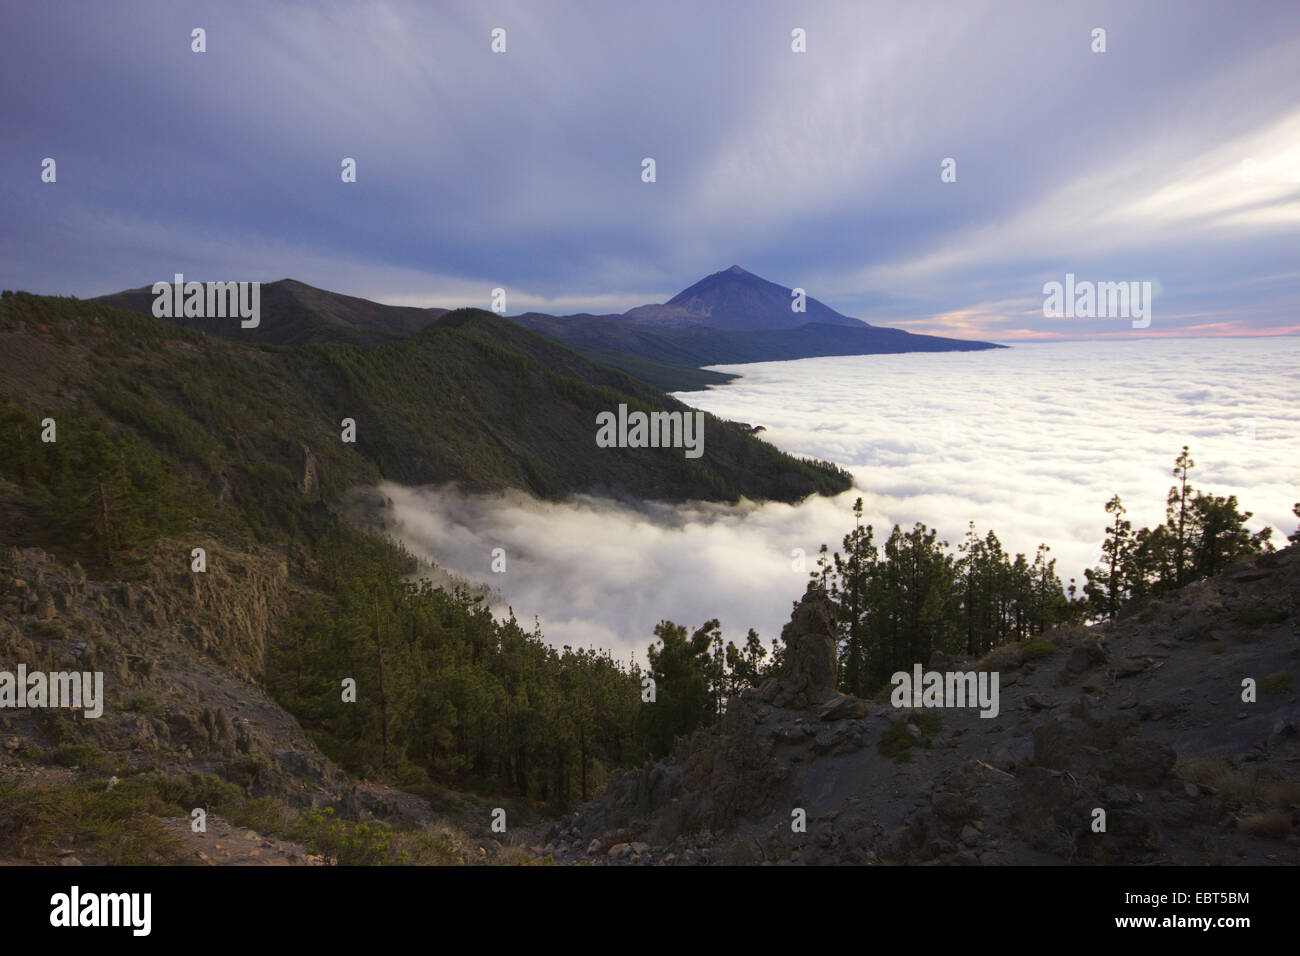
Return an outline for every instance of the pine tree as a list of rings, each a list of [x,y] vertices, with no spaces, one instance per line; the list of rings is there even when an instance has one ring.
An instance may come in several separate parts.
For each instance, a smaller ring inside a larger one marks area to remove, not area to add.
[[[1189,522],[1191,534],[1190,576],[1197,580],[1215,575],[1235,561],[1247,556],[1273,550],[1269,541],[1272,531],[1269,527],[1252,535],[1245,527],[1253,513],[1239,511],[1236,497],[1208,495],[1197,492],[1189,508]]]
[[[1105,507],[1106,513],[1114,518],[1106,530],[1103,548],[1104,564],[1100,569],[1085,569],[1085,593],[1096,614],[1113,620],[1125,598],[1125,567],[1130,562],[1132,547],[1132,523],[1124,517],[1126,511],[1118,495],[1113,495]]]
[[[877,567],[877,557],[871,525],[862,525],[863,501],[859,497],[853,506],[854,528],[843,539],[844,554],[834,553],[832,561],[833,572],[821,579],[837,609],[840,627],[841,685],[847,693],[860,694],[866,691],[870,625],[869,612]]]
[[[656,687],[656,702],[645,706],[645,734],[648,747],[653,756],[662,756],[670,751],[676,737],[713,722],[716,717],[716,706],[711,684],[713,635],[719,624],[714,620],[705,623],[688,638],[686,628],[665,620],[657,625],[654,632],[659,644],[651,644],[648,649],[650,672]]]
[[[1181,587],[1187,582],[1189,546],[1186,526],[1188,515],[1188,496],[1191,489],[1188,483],[1188,473],[1195,463],[1190,457],[1188,446],[1184,445],[1181,453],[1176,460],[1172,474],[1179,479],[1178,485],[1171,487],[1167,497],[1167,523],[1173,536],[1174,586]]]

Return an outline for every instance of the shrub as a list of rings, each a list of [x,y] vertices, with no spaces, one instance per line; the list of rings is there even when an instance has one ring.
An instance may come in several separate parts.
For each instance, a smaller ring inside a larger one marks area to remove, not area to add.
[[[910,750],[916,746],[929,747],[935,734],[939,731],[942,725],[942,716],[936,713],[918,713],[914,712],[905,719],[892,722],[882,734],[877,746],[878,753],[899,763],[910,761]],[[908,724],[917,726],[920,731],[919,739],[908,732]]]
[[[1238,623],[1248,626],[1263,626],[1268,624],[1279,623],[1285,620],[1286,614],[1279,609],[1271,606],[1260,604],[1244,605],[1237,610],[1236,617]]]
[[[1045,658],[1055,654],[1058,650],[1057,646],[1043,637],[1034,637],[1025,642],[1022,648],[1024,660],[1028,662]]]
[[[1289,671],[1268,676],[1260,682],[1260,689],[1262,693],[1270,695],[1280,695],[1288,693],[1291,688],[1293,674]]]
[[[99,773],[110,773],[120,766],[107,754],[91,744],[80,743],[78,744],[60,744],[47,755],[49,762],[62,766],[74,767]]]
[[[332,858],[341,866],[406,864],[409,859],[407,852],[394,849],[394,834],[392,828],[382,823],[362,823],[334,818],[332,806],[320,810],[313,810],[304,815],[290,830],[290,836],[305,843],[312,853]]]
[[[1237,808],[1280,809],[1300,802],[1300,784],[1251,764],[1234,767],[1219,757],[1179,758],[1173,772],[1184,780],[1202,785],[1218,794],[1228,804]]]
[[[180,862],[185,851],[180,840],[163,830],[155,817],[156,804],[138,790],[116,787],[109,791],[102,779],[68,787],[37,786],[24,788],[13,782],[0,782],[0,850],[7,855],[39,860],[49,859],[58,848],[83,845],[81,853],[96,862],[118,865],[162,864]]]
[[[146,692],[138,692],[127,697],[122,704],[124,710],[144,715],[151,715],[160,712],[163,708],[163,703],[150,693]]]

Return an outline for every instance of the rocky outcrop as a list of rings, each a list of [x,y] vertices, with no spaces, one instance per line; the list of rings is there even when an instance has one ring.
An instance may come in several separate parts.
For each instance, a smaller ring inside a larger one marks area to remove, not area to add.
[[[939,863],[960,865],[1300,863],[1300,549],[1294,547],[1231,567],[1218,577],[1132,608],[1112,624],[1057,629],[1028,645],[1006,645],[977,662],[933,656],[931,669],[998,671],[1001,690],[998,716],[981,719],[977,709],[894,709],[883,693],[874,704],[834,693],[833,623],[826,600],[810,590],[783,633],[787,647],[784,673],[731,702],[721,724],[683,740],[668,760],[616,778],[606,793],[554,827],[546,850],[561,862],[579,859],[604,863]],[[641,839],[642,849],[609,855],[609,847]]]
[[[570,842],[590,848],[590,839],[605,845],[618,836],[633,833],[656,845],[668,845],[700,833],[721,833],[746,820],[790,811],[797,764],[811,754],[846,754],[863,748],[865,703],[835,690],[837,671],[833,609],[823,594],[812,589],[797,606],[783,633],[785,652],[782,672],[756,689],[747,690],[731,701],[720,723],[680,741],[669,759],[616,777],[604,798],[585,806],[560,832],[573,832]]]
[[[206,572],[191,571],[188,543],[160,542],[144,579],[93,581],[76,564],[66,565],[38,548],[12,548],[0,554],[0,669],[12,670],[20,662],[30,670],[103,672],[103,715],[94,719],[61,709],[0,710],[0,731],[10,744],[5,750],[23,762],[0,770],[19,772],[37,755],[76,754],[78,760],[130,772],[213,773],[238,783],[251,795],[272,795],[298,805],[318,805],[336,800],[343,778],[295,722],[257,683],[265,668],[266,640],[288,609],[288,574],[283,558],[266,548],[236,549],[198,538],[207,555]]]
[[[310,448],[304,443],[299,445],[303,454],[303,459],[298,480],[298,487],[301,494],[305,497],[310,497],[317,489],[319,484],[317,460]]]
[[[811,589],[796,606],[791,619],[782,630],[781,637],[786,649],[783,672],[763,685],[758,692],[759,699],[779,707],[804,708],[825,702],[836,694],[838,667],[835,636],[836,630],[833,605],[821,591]]]

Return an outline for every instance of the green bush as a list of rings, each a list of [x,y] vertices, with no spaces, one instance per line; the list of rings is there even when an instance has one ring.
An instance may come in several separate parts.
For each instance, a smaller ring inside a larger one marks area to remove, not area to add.
[[[942,727],[942,716],[932,712],[912,713],[905,719],[892,722],[882,734],[877,746],[878,753],[900,763],[908,762],[911,757],[910,750],[916,746],[929,747],[934,737]],[[916,726],[920,729],[920,739],[915,738],[907,729],[909,724]]]
[[[76,767],[98,773],[108,773],[118,768],[118,762],[92,744],[79,743],[81,744],[61,744],[48,754],[49,762],[63,766]]]
[[[1055,654],[1058,650],[1057,646],[1043,637],[1035,637],[1025,642],[1022,646],[1023,659],[1027,662],[1039,660]]]
[[[183,856],[183,843],[162,828],[156,819],[158,804],[139,789],[117,787],[108,790],[104,781],[98,780],[67,787],[40,786],[22,787],[15,782],[0,782],[0,854],[41,862],[50,861],[57,849],[73,847],[89,862],[117,865],[166,864],[179,862]]]
[[[1286,614],[1279,609],[1268,605],[1256,604],[1252,605],[1244,605],[1237,610],[1236,617],[1238,623],[1248,626],[1260,626],[1283,622],[1286,618]]]
[[[290,830],[290,837],[306,844],[310,852],[332,858],[340,865],[354,866],[406,864],[409,858],[406,851],[397,851],[394,847],[394,831],[384,823],[362,823],[334,818],[332,806],[322,809],[309,811]]]
[[[163,709],[163,703],[153,695],[147,692],[140,692],[128,696],[123,703],[124,710],[144,715],[150,715],[158,713]]]
[[[1290,692],[1293,676],[1290,671],[1271,675],[1260,682],[1260,689],[1262,693],[1269,695],[1282,695]]]

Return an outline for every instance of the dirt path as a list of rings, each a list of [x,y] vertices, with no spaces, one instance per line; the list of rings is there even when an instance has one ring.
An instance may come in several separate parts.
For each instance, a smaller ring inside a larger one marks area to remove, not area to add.
[[[164,830],[184,843],[186,858],[196,865],[223,866],[251,865],[256,866],[313,866],[328,865],[328,861],[320,856],[310,854],[303,845],[261,835],[250,829],[236,826],[215,815],[208,815],[206,822],[206,833],[194,833],[187,818],[161,818],[159,822]]]

